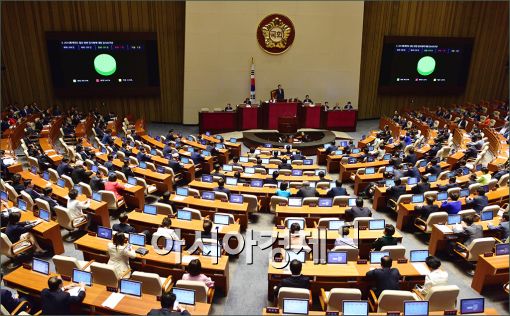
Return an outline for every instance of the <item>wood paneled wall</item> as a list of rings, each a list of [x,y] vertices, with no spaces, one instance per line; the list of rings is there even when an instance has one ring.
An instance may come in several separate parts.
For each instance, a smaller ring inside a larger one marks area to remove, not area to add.
[[[490,100],[503,97],[508,98],[508,52],[509,2],[431,1],[365,1],[359,103],[359,119],[376,118],[402,108],[409,106],[411,99],[414,107],[425,105],[443,105],[468,101]],[[474,37],[475,41],[467,85],[464,94],[452,96],[391,96],[377,94],[383,39],[384,35],[403,36],[429,36]]]
[[[97,1],[9,2],[2,1],[1,23],[2,99],[3,106],[12,102],[23,104],[36,100],[41,105],[58,104],[67,107],[75,105],[84,110],[100,105],[103,100],[109,109],[121,114],[132,114],[152,121],[169,122],[182,122],[184,58],[185,3],[175,1]],[[44,33],[46,31],[124,31],[157,32],[161,92],[160,97],[100,98],[76,98],[56,99],[53,94]]]

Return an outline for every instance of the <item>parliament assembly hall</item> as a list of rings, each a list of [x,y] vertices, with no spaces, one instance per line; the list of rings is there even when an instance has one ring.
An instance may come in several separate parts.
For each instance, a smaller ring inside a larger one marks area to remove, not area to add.
[[[14,0],[0,2],[1,63],[0,214],[0,315],[306,315],[341,316],[508,315],[510,255],[509,206],[509,1],[313,1],[309,0],[241,1],[127,1],[28,1]]]

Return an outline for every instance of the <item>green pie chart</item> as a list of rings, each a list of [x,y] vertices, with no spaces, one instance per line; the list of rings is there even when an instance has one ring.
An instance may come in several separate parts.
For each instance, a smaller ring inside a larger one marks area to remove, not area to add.
[[[423,76],[427,76],[433,73],[435,69],[436,63],[436,62],[433,57],[429,56],[424,56],[418,61],[417,66],[417,70],[419,74]]]
[[[97,56],[96,56],[94,60],[94,67],[97,73],[104,76],[109,76],[116,72],[116,60],[111,55],[107,54],[101,54]]]

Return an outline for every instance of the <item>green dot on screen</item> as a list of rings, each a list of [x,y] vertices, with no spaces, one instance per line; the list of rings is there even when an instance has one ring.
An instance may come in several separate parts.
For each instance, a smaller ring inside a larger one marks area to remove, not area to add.
[[[113,74],[116,70],[116,60],[111,55],[107,54],[101,54],[97,56],[96,56],[94,60],[94,67],[97,73],[98,73],[104,76],[108,76]]]
[[[418,62],[417,66],[417,70],[420,75],[427,76],[433,73],[435,69],[436,63],[436,62],[433,57],[429,56],[423,56]]]

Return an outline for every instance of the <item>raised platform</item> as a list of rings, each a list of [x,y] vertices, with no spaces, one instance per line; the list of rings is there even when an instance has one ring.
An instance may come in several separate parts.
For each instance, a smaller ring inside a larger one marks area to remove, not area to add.
[[[253,147],[264,146],[264,144],[270,144],[274,147],[281,147],[288,144],[291,144],[294,149],[298,149],[305,155],[316,155],[316,148],[320,147],[335,140],[337,137],[334,132],[326,130],[307,130],[306,133],[308,140],[303,142],[296,143],[289,143],[281,140],[287,138],[289,134],[280,133],[277,131],[267,131],[262,130],[258,131],[247,131],[243,132],[243,143],[248,147]],[[349,137],[345,138],[349,140]]]

